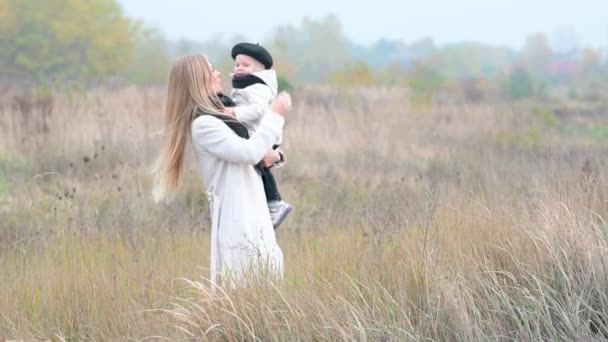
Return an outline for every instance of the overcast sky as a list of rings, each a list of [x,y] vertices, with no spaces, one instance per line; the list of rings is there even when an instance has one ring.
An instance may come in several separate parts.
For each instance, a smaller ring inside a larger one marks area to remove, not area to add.
[[[209,39],[217,33],[222,33],[229,37],[235,34],[242,34],[250,40],[261,41],[270,37],[273,28],[280,24],[292,24],[298,26],[304,16],[317,19],[334,12],[340,19],[345,33],[353,41],[367,45],[381,38],[398,39],[409,42],[425,37],[431,37],[438,44],[466,41],[475,41],[521,48],[527,35],[534,32],[545,32],[552,41],[558,32],[576,32],[576,41],[585,46],[608,47],[608,0],[374,0],[370,1],[348,0],[305,0],[291,1],[269,0],[228,0],[224,1],[182,0],[119,0],[128,15],[140,18],[150,25],[160,28],[169,39],[186,38],[199,41]],[[562,37],[573,36],[562,33]]]

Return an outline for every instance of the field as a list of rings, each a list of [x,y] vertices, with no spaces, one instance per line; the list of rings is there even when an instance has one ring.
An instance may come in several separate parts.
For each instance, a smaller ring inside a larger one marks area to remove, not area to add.
[[[151,200],[150,165],[156,156],[165,92],[161,89],[92,90],[85,93],[54,94],[47,105],[20,106],[5,103],[0,110],[0,339],[49,340],[297,340],[448,341],[521,340],[579,341],[608,339],[608,177],[608,99],[529,100],[516,103],[473,103],[413,104],[406,90],[382,88],[347,89],[313,86],[294,92],[294,111],[288,115],[285,133],[286,166],[275,172],[283,196],[296,210],[276,232],[286,260],[285,280],[277,284],[263,281],[238,290],[210,294],[207,284],[209,218],[203,188],[190,159],[180,192],[173,203],[159,206]]]

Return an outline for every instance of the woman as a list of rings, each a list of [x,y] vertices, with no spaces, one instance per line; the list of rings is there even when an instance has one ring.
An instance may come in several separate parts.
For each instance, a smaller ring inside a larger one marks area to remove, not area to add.
[[[239,136],[226,122],[234,123],[235,119],[224,114],[224,107],[219,97],[222,90],[220,75],[203,55],[188,55],[175,62],[170,74],[164,126],[165,134],[161,153],[156,167],[157,175],[155,198],[161,201],[178,188],[187,138],[191,138],[199,168],[209,201],[212,224],[211,235],[211,256],[210,279],[214,286],[218,272],[223,282],[241,282],[247,274],[257,275],[267,270],[280,277],[283,271],[283,254],[277,243],[267,205],[261,177],[253,166],[263,158],[266,166],[278,162],[280,157],[271,147],[281,138],[285,115],[291,108],[291,100],[288,94],[281,94],[273,101],[258,130],[248,139]]]

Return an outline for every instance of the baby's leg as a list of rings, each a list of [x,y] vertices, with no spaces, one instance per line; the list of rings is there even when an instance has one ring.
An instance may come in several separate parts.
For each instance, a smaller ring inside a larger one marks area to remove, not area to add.
[[[269,202],[274,201],[281,201],[281,197],[274,177],[269,168],[264,167],[260,169],[267,201]]]
[[[269,210],[272,222],[275,229],[280,225],[283,220],[287,217],[292,210],[292,206],[281,199],[275,179],[269,168],[263,168],[263,171],[261,172]]]

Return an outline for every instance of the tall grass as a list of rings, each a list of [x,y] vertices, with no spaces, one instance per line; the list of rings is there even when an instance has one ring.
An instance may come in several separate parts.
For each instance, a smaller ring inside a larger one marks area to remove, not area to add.
[[[210,292],[208,282],[208,213],[202,186],[191,163],[176,202],[162,207],[151,202],[148,167],[157,150],[163,90],[131,88],[113,91],[99,90],[77,95],[56,94],[47,132],[39,129],[35,111],[26,118],[15,107],[3,107],[0,118],[0,292],[0,339],[108,340],[143,339],[230,340],[608,340],[607,253],[605,141],[582,133],[572,134],[573,127],[600,125],[601,116],[541,103],[525,103],[515,106],[466,103],[425,107],[412,106],[401,89],[303,89],[294,95],[295,111],[290,114],[285,134],[288,165],[276,172],[282,194],[297,209],[277,232],[286,260],[286,275],[280,283],[259,280],[243,288]],[[599,105],[586,104],[594,113],[606,110]]]

